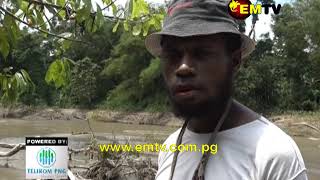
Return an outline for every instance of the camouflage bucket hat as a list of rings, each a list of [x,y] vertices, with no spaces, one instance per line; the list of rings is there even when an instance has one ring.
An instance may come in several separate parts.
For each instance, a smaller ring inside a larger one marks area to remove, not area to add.
[[[241,39],[241,50],[242,58],[246,57],[254,50],[255,46],[255,42],[247,36],[239,31],[237,24],[233,18],[229,15],[228,10],[228,0],[174,0],[170,2],[166,17],[165,18],[163,23],[163,27],[162,31],[151,34],[146,38],[145,43],[147,49],[151,54],[155,56],[159,56],[161,52],[161,45],[160,43],[162,35],[169,35],[181,37],[208,35],[220,33],[232,33],[240,35]]]

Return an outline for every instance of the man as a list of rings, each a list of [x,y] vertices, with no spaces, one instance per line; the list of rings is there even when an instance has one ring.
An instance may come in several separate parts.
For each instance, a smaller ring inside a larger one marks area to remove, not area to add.
[[[247,107],[232,99],[233,82],[243,58],[249,55],[254,50],[254,42],[248,37],[240,33],[234,20],[229,15],[227,9],[228,2],[223,0],[175,0],[169,4],[168,14],[164,21],[163,31],[149,35],[146,39],[146,47],[152,54],[161,58],[161,62],[163,74],[173,106],[174,113],[185,120],[183,127],[172,134],[164,143],[168,147],[173,144],[177,146],[181,144],[194,144],[200,147],[205,144],[217,144],[218,150],[214,156],[208,152],[159,152],[157,180],[198,180],[202,179],[209,180],[213,179],[218,180],[307,180],[306,169],[300,152],[294,141],[280,129]]]

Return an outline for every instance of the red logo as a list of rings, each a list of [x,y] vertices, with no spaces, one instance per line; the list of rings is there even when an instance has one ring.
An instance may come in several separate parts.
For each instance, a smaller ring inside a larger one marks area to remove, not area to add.
[[[228,10],[230,15],[235,18],[243,20],[250,16],[251,14],[243,12],[244,8],[245,7],[250,7],[251,4],[250,0],[231,0],[228,5]]]
[[[264,13],[267,14],[269,13],[269,10],[271,7],[274,13],[275,14],[279,14],[281,8],[281,4],[255,4],[255,5],[250,2],[250,0],[231,0],[228,5],[228,10],[230,15],[235,18],[238,19],[243,20],[250,16],[252,14],[260,14],[262,13],[262,9],[264,9]]]

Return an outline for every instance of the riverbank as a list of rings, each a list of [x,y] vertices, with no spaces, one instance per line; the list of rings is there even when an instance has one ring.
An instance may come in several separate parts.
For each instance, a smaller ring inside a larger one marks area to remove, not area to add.
[[[98,110],[75,109],[46,108],[38,108],[25,106],[23,107],[12,108],[11,110],[0,108],[0,118],[13,119],[18,119],[30,121],[37,121],[48,120],[57,121],[61,120],[74,121],[78,120],[83,121],[89,120],[89,122],[109,122],[129,124],[140,125],[157,125],[173,127],[180,127],[183,121],[177,118],[171,113],[161,113],[139,112],[125,112],[96,109]],[[292,112],[288,112],[279,114],[263,115],[290,135],[292,136],[313,137],[320,138],[320,111],[316,112],[299,112],[296,111]]]
[[[54,122],[53,124],[51,120],[43,121],[34,121],[6,119],[4,120],[0,120],[0,123],[4,129],[9,129],[5,137],[0,138],[0,143],[12,144],[25,143],[25,136],[59,136],[68,137],[69,141],[69,148],[74,150],[85,149],[92,147],[98,148],[97,144],[108,144],[116,142],[116,144],[128,144],[132,145],[137,144],[153,143],[157,142],[160,143],[177,128],[167,126],[151,125],[140,125],[106,122],[93,121],[91,126],[96,138],[93,146],[92,135],[90,134],[71,134],[70,131],[75,132],[88,131],[89,129],[85,121],[63,120]],[[318,156],[320,152],[320,138],[293,137],[300,149],[308,171],[309,180],[317,180],[320,175],[320,160]],[[0,179],[17,180],[23,179],[25,166],[25,150],[23,150],[10,157],[0,157],[0,174],[5,175]],[[72,155],[72,160],[69,161],[69,166],[73,173],[80,172],[86,173],[89,166],[95,170],[94,164],[99,162],[96,154],[92,160],[90,153],[83,152]],[[156,152],[147,154],[149,159],[153,162],[153,167],[156,163],[158,154]],[[139,162],[141,161],[138,156],[130,159],[134,159]],[[33,129],[24,125],[29,124],[32,126],[36,126]],[[9,151],[5,148],[0,148],[0,151]],[[144,153],[140,157],[145,157]],[[100,171],[95,171],[96,173]]]

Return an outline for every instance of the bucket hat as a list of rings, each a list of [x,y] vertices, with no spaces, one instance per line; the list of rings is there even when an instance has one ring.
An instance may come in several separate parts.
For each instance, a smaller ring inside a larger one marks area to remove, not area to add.
[[[163,27],[161,31],[153,33],[147,36],[145,40],[145,44],[147,49],[151,54],[155,56],[159,56],[162,50],[161,45],[161,35],[168,35],[180,37],[196,36],[217,34],[218,33],[231,33],[238,34],[241,38],[241,54],[242,58],[246,57],[254,50],[255,46],[255,42],[246,35],[242,33],[238,30],[238,26],[235,19],[229,14],[228,10],[229,6],[228,5],[230,1],[226,0],[174,0],[169,3],[168,7],[167,14],[163,22]]]

